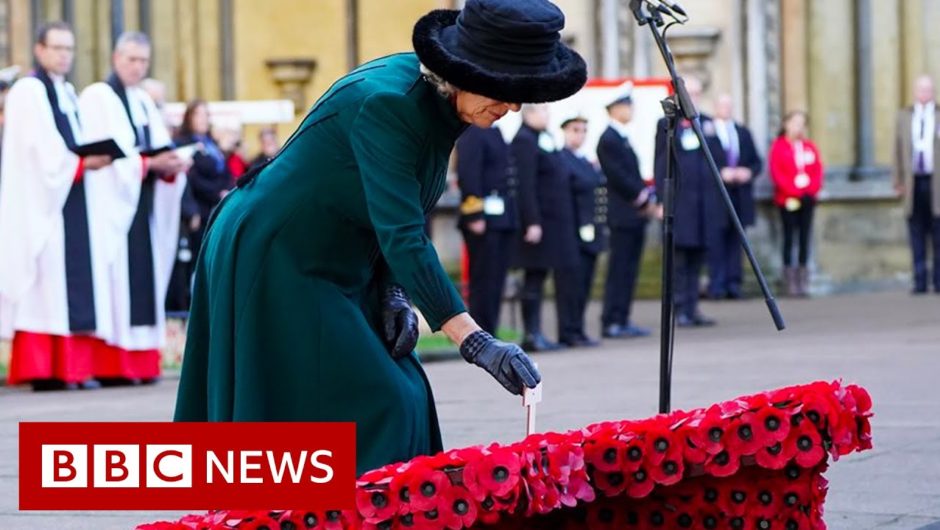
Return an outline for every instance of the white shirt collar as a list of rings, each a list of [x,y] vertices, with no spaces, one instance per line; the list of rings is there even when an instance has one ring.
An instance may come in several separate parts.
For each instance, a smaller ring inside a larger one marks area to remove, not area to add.
[[[626,124],[622,124],[617,121],[612,119],[610,122],[610,126],[622,137],[626,139],[629,138],[628,130]]]
[[[917,103],[914,104],[914,114],[919,115],[925,113],[932,114],[935,110],[935,101],[930,101],[925,104]]]

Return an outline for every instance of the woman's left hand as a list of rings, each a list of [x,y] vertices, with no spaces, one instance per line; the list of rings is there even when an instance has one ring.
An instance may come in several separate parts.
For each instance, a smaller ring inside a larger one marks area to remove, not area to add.
[[[417,317],[404,290],[399,286],[393,284],[386,288],[383,294],[381,312],[385,342],[393,359],[400,359],[410,354],[417,345],[419,334]]]

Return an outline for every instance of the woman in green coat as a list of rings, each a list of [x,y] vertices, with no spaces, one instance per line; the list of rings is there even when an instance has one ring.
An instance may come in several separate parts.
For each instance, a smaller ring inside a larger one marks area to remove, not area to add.
[[[459,346],[464,359],[485,369],[515,395],[538,383],[541,377],[523,350],[484,333],[469,316],[424,232],[424,220],[444,190],[449,153],[467,123],[487,127],[521,103],[563,99],[580,89],[586,78],[584,61],[558,39],[565,20],[560,10],[546,0],[469,0],[462,11],[434,10],[416,23],[413,38],[416,53],[395,54],[363,65],[335,83],[315,105],[278,155],[258,170],[249,173],[215,211],[198,259],[185,355],[175,415],[177,421],[351,421],[357,424],[357,473],[443,449],[430,386],[413,351],[417,338],[417,320],[409,305],[412,299],[434,330],[441,330]]]

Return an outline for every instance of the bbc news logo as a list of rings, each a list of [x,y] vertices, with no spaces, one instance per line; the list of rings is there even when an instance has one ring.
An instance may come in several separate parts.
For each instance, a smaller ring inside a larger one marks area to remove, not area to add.
[[[352,423],[20,423],[20,510],[173,510],[230,509],[269,509],[273,506],[291,506],[308,509],[348,509],[353,507],[355,478],[355,429]]]

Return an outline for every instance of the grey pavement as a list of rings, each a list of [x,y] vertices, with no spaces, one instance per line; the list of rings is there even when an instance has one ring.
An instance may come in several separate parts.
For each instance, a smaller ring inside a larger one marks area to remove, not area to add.
[[[715,329],[677,330],[673,398],[674,408],[694,408],[746,393],[822,379],[842,379],[864,385],[873,395],[875,416],[873,420],[874,450],[848,456],[833,464],[827,475],[831,483],[825,519],[832,530],[895,529],[899,530],[940,529],[940,296],[912,297],[905,293],[884,293],[781,302],[790,329],[775,333],[762,301],[706,303],[703,309],[721,323]],[[0,530],[44,528],[89,529],[127,529],[142,521],[179,516],[174,513],[113,513],[17,512],[17,421],[156,421],[170,419],[177,384],[170,378],[155,387],[38,395],[16,388],[0,388]],[[601,348],[542,354],[535,356],[544,377],[544,400],[538,410],[538,430],[566,430],[602,420],[646,417],[656,413],[658,381],[658,337],[605,342]],[[508,395],[483,372],[460,361],[431,363],[426,367],[433,385],[447,447],[517,440],[524,435],[524,413],[518,399]],[[653,326],[658,322],[658,304],[641,301],[634,310],[637,324]],[[592,307],[589,319],[595,333],[598,307]]]

